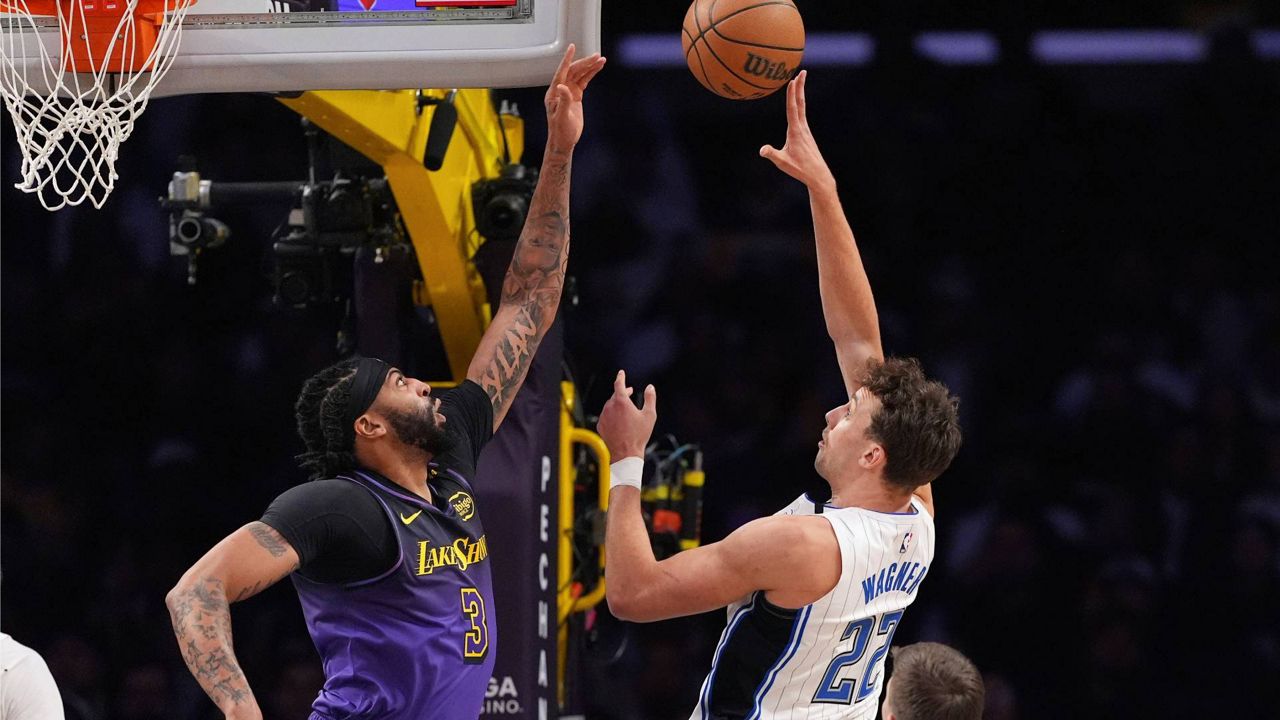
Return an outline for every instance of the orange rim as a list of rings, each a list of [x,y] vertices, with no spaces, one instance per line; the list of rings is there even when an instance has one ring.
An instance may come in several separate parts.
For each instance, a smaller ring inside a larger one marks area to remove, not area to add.
[[[0,12],[19,14],[24,10],[34,16],[44,16],[57,17],[59,4],[64,7],[64,14],[70,14],[69,9],[82,5],[85,15],[97,15],[121,17],[129,6],[126,0],[28,0],[24,3],[19,3],[12,0],[0,0]],[[139,0],[133,12],[135,16],[163,13],[167,4],[172,8],[184,4],[179,0],[173,0],[167,3],[163,0]],[[195,5],[194,0],[188,4]]]
[[[140,0],[131,8],[126,0],[28,0],[24,5],[8,0],[0,0],[0,11],[38,16],[61,17],[62,50],[66,68],[73,73],[103,72],[116,73],[146,71],[152,69],[148,61],[157,41],[167,5],[170,10],[183,4],[181,0]],[[117,37],[122,17],[130,10],[135,20],[129,42]],[[59,5],[63,13],[59,16]]]

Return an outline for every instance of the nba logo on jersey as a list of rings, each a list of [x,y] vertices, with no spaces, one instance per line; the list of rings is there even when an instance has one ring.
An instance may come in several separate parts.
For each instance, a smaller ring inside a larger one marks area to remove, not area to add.
[[[883,513],[859,507],[842,508],[819,504],[803,495],[782,511],[804,516],[821,508],[821,517],[829,521],[840,547],[841,575],[834,588],[823,597],[800,609],[785,609],[770,605],[762,590],[729,605],[726,624],[690,720],[730,717],[754,720],[875,720],[880,709],[878,701],[885,679],[884,667],[894,634],[934,559],[935,533],[933,522],[919,498],[911,500],[911,513]]]

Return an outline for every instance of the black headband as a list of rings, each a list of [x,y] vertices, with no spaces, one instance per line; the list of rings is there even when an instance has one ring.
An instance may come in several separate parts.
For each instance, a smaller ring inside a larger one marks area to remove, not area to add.
[[[345,427],[350,431],[355,420],[363,414],[372,404],[379,392],[391,368],[385,361],[375,358],[362,358],[359,362],[352,384],[347,409]]]

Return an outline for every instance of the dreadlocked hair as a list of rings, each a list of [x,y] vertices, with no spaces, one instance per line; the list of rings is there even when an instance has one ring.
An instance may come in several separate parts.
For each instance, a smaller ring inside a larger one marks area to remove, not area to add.
[[[295,405],[295,415],[298,433],[307,449],[295,458],[313,480],[334,476],[355,467],[353,430],[346,421],[346,411],[360,358],[356,357],[341,361],[318,372],[304,383]]]

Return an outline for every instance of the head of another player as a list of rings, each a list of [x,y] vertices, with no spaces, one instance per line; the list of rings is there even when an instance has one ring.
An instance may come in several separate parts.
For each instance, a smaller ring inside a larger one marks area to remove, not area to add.
[[[888,681],[881,713],[883,720],[980,720],[983,714],[985,691],[981,675],[972,662],[962,654],[949,646],[929,641],[892,649],[893,672]]]
[[[307,449],[297,459],[313,478],[328,477],[350,470],[358,465],[358,447],[364,447],[367,454],[376,446],[395,452],[414,452],[434,456],[447,449],[448,443],[444,430],[445,416],[439,413],[439,400],[432,396],[429,384],[407,376],[379,359],[354,357],[334,364],[318,372],[305,382],[295,404],[297,430]]]
[[[952,462],[961,444],[957,399],[941,383],[926,378],[916,358],[892,358],[869,361],[863,373],[862,385],[848,402],[828,412],[815,464],[818,473],[830,483],[855,481],[872,476],[893,489],[909,492],[936,479]]]

